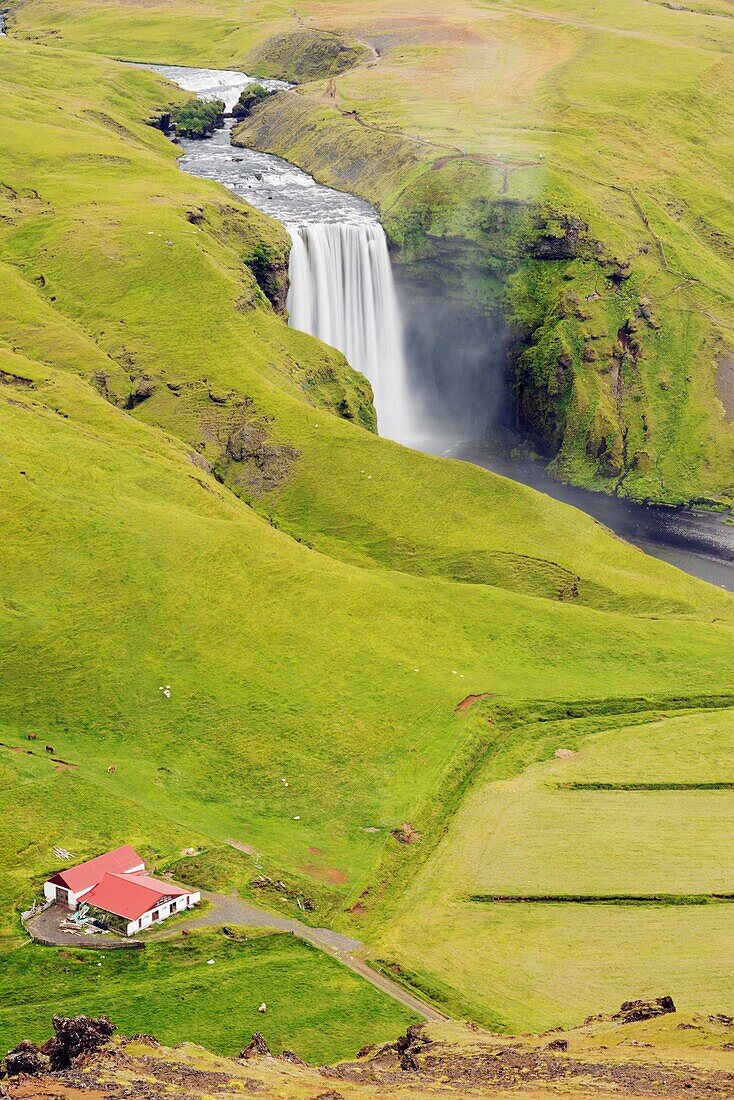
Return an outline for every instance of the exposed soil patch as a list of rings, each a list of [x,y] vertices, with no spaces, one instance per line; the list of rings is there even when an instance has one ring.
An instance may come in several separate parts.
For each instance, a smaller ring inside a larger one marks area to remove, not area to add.
[[[35,383],[30,379],[1,370],[0,371],[0,385],[5,385],[35,389]]]
[[[250,856],[256,857],[260,854],[254,846],[246,844],[234,839],[226,839],[225,842],[229,846]]]
[[[310,855],[319,856],[324,856],[324,851],[317,847],[310,847],[308,850]]]
[[[470,694],[460,701],[455,708],[455,713],[460,713],[470,710],[476,703],[488,698],[494,697],[496,693],[490,692],[483,692],[485,693],[474,694]]]
[[[349,875],[344,871],[337,868],[320,868],[313,864],[299,866],[299,870],[313,878],[330,883],[335,885],[344,884],[349,881]]]
[[[408,845],[415,843],[421,839],[421,834],[408,822],[402,824],[399,828],[391,831],[393,838],[400,843]]]
[[[719,355],[717,362],[716,382],[718,395],[724,407],[725,416],[728,421],[734,421],[734,357],[727,355]]]

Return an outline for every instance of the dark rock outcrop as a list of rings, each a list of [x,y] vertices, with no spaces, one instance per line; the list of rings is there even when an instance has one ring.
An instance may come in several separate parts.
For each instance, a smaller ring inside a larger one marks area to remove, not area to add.
[[[671,996],[664,996],[649,1000],[636,1000],[624,1002],[618,1011],[612,1015],[612,1020],[622,1023],[629,1023],[642,1021],[677,1012],[675,1005]]]
[[[275,94],[275,92],[267,89],[258,83],[250,83],[243,89],[237,102],[232,109],[232,114],[235,119],[243,119],[249,117],[253,110],[266,99]]]
[[[538,215],[534,227],[534,232],[525,245],[526,252],[535,259],[555,261],[575,259],[581,252],[583,244],[587,243],[588,226],[583,220],[568,213],[543,212]]]
[[[254,277],[259,288],[279,315],[285,315],[289,287],[288,262],[287,256],[275,250],[269,250],[261,245],[245,260]]]
[[[131,410],[135,408],[146,400],[153,396],[156,387],[153,379],[148,376],[142,376],[134,381],[133,387],[126,401],[126,408]]]
[[[279,1056],[279,1060],[290,1064],[303,1066],[307,1064],[295,1052],[289,1049],[284,1049]]]
[[[24,1075],[35,1076],[48,1071],[50,1067],[50,1060],[48,1056],[42,1053],[39,1048],[28,1040],[24,1040],[8,1053],[5,1060],[6,1071],[9,1077]]]
[[[248,1060],[258,1057],[270,1057],[271,1053],[267,1042],[261,1033],[255,1032],[247,1046],[243,1048],[239,1055],[239,1059]]]
[[[300,451],[288,445],[276,443],[269,439],[266,428],[261,424],[254,422],[246,422],[232,428],[226,440],[224,459],[243,468],[239,470],[230,466],[229,471],[237,483],[241,483],[256,492],[263,492],[276,488],[286,479],[292,465],[300,456]],[[227,473],[221,463],[214,467],[214,475],[225,481]]]
[[[72,1018],[53,1016],[52,1021],[55,1034],[42,1048],[25,1039],[5,1057],[6,1070],[9,1076],[28,1075],[37,1075],[52,1071],[66,1070],[80,1057],[98,1049],[114,1034],[115,1026],[107,1016],[92,1018],[82,1015]]]
[[[94,1019],[81,1015],[73,1018],[54,1016],[52,1019],[55,1035],[41,1050],[49,1057],[52,1070],[66,1069],[80,1056],[96,1050],[110,1038],[116,1029],[111,1020],[105,1014]]]

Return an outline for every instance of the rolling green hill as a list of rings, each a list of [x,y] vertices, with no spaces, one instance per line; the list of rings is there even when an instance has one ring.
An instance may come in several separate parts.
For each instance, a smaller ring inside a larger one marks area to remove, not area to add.
[[[180,174],[174,147],[147,122],[183,96],[152,75],[64,45],[120,52],[109,37],[115,23],[160,60],[182,60],[171,26],[161,38],[158,8],[135,8],[130,24],[112,4],[93,5],[66,24],[49,4],[43,18],[60,18],[53,36],[30,30],[41,11],[30,2],[13,16],[12,28],[42,41],[0,41],[0,277],[0,478],[3,540],[0,603],[0,866],[0,950],[23,960],[18,914],[55,864],[54,844],[85,858],[114,843],[132,842],[159,868],[194,846],[217,860],[231,839],[256,849],[277,874],[314,894],[317,920],[345,924],[367,936],[375,951],[451,986],[448,999],[482,1015],[514,1020],[505,989],[476,991],[462,976],[475,949],[487,960],[494,939],[476,902],[477,937],[469,946],[453,920],[454,898],[419,894],[422,913],[452,956],[451,971],[433,962],[434,945],[403,906],[443,857],[438,840],[458,806],[452,839],[473,802],[461,798],[497,764],[489,710],[454,713],[464,696],[489,691],[499,697],[502,733],[529,709],[500,760],[510,781],[558,748],[549,720],[575,707],[602,725],[615,711],[697,711],[706,728],[731,704],[732,599],[626,545],[585,515],[477,468],[413,453],[375,436],[369,387],[336,352],[288,328],[257,279],[265,259],[272,278],[282,277],[287,244],[282,230],[216,186]],[[137,969],[120,959],[114,993],[130,1029],[149,1025],[136,1011]],[[720,1008],[721,972],[705,968],[682,997]],[[633,985],[640,952],[622,935],[614,942],[621,969]],[[248,883],[251,862],[243,855],[235,871],[224,861],[222,888]],[[681,812],[692,819],[689,867],[701,863],[695,812],[686,801]],[[175,984],[175,962],[162,947],[150,965]],[[680,912],[680,936],[700,934],[700,911]],[[423,839],[401,846],[390,834],[411,821]],[[203,41],[200,60],[236,63],[238,53],[208,52]],[[550,1009],[527,998],[528,1026]],[[296,1045],[305,1023],[295,1017],[284,1040]],[[294,902],[276,892],[262,900],[287,909]],[[712,888],[689,877],[669,889]],[[653,752],[638,775],[660,771]],[[465,888],[479,893],[495,887],[479,880]],[[458,841],[471,859],[472,831]],[[398,918],[388,937],[383,921],[390,912]],[[573,1007],[588,1005],[582,982]]]

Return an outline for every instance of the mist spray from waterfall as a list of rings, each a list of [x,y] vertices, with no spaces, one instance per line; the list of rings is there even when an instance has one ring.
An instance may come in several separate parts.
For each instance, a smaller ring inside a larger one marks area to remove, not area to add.
[[[408,444],[417,436],[409,390],[400,317],[385,233],[378,222],[361,223],[317,223],[289,229],[293,242],[290,260],[290,288],[288,302],[291,326],[314,335],[343,352],[352,366],[366,376],[372,385],[380,435]]]

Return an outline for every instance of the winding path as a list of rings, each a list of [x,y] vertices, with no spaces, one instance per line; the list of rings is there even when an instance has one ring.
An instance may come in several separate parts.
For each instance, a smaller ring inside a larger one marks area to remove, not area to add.
[[[249,904],[238,897],[213,893],[203,893],[202,897],[210,903],[205,911],[184,921],[178,921],[171,930],[164,929],[147,939],[164,939],[186,930],[231,924],[244,925],[251,928],[268,929],[291,933],[335,958],[349,969],[395,1000],[430,1022],[442,1022],[448,1017],[409,992],[387,976],[368,965],[364,958],[366,946],[361,942],[326,928],[313,928],[296,919],[281,916]]]

